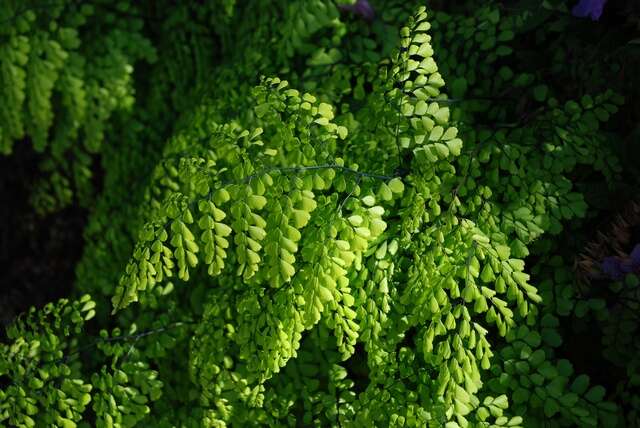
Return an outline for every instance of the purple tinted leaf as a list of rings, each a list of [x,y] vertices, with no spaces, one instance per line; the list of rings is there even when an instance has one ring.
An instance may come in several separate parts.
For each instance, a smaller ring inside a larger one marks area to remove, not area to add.
[[[602,15],[604,6],[607,0],[580,0],[579,3],[574,6],[572,10],[572,14],[577,17],[581,17],[583,18],[589,16],[593,21],[597,21]]]
[[[640,244],[637,244],[632,251],[629,256],[629,258],[635,270],[640,268]]]
[[[621,270],[623,274],[627,274],[633,272],[633,268],[634,268],[630,260],[627,259],[627,260],[622,261],[620,264],[620,270]]]
[[[603,261],[601,266],[603,273],[610,277],[611,279],[616,280],[620,280],[624,277],[624,273],[621,264],[622,264],[620,259],[616,257],[606,257]]]
[[[372,21],[375,17],[375,12],[373,8],[367,0],[357,0],[357,2],[353,4],[349,5],[340,5],[338,6],[341,10],[348,11],[355,14],[360,16],[364,19],[368,21]]]

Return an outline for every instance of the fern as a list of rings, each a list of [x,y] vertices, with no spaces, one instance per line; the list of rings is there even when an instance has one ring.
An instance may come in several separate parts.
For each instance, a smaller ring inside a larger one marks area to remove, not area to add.
[[[378,17],[372,23],[326,1],[222,2],[162,9],[164,3],[78,5],[68,1],[45,11],[7,3],[0,11],[10,24],[0,61],[7,105],[0,107],[0,140],[8,153],[15,141],[30,137],[36,150],[49,150],[42,167],[53,174],[40,201],[50,207],[72,200],[71,188],[88,196],[92,154],[100,152],[105,184],[85,231],[87,246],[77,270],[76,290],[93,295],[32,311],[28,321],[17,320],[0,352],[0,422],[18,426],[299,426],[426,426],[431,427],[618,426],[626,415],[611,394],[561,356],[561,316],[605,310],[599,302],[579,303],[570,283],[571,272],[548,244],[589,214],[587,202],[573,181],[578,170],[595,171],[609,186],[618,181],[621,169],[602,127],[617,110],[623,99],[612,90],[571,100],[539,74],[514,68],[514,39],[528,31],[527,13],[504,14],[492,1],[465,17],[454,12],[429,13],[406,2],[371,3]],[[622,390],[634,391],[637,367],[624,364],[623,345],[610,342],[610,356],[634,377]],[[525,93],[520,104],[509,96],[515,90]],[[611,311],[597,320],[616,318]]]
[[[0,111],[0,151],[5,155],[11,154],[15,141],[30,139],[37,152],[50,151],[50,156],[41,167],[52,176],[40,183],[32,198],[34,205],[42,213],[70,204],[73,188],[77,188],[86,204],[90,200],[91,160],[90,155],[99,151],[104,138],[108,120],[115,111],[130,109],[134,101],[132,75],[134,62],[144,58],[148,61],[155,60],[155,50],[140,31],[143,24],[140,19],[118,20],[108,5],[81,5],[71,1],[64,1],[43,7],[36,2],[19,2],[9,1],[0,6],[0,19],[3,23],[0,67],[3,105]],[[126,12],[130,6],[123,3],[118,12]],[[107,13],[105,22],[100,15]]]

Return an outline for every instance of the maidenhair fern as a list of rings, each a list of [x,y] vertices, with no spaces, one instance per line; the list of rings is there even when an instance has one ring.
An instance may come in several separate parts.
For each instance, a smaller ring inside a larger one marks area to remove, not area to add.
[[[143,24],[140,19],[117,20],[115,12],[126,12],[131,5],[120,3],[114,12],[108,2],[95,4],[81,4],[71,1],[64,1],[42,7],[38,2],[8,1],[0,5],[1,38],[0,51],[0,84],[3,102],[0,108],[0,153],[7,155],[11,153],[15,144],[25,144],[28,139],[37,152],[49,151],[50,155],[41,167],[52,176],[40,184],[32,197],[35,207],[44,212],[70,203],[73,188],[77,188],[86,203],[90,194],[91,166],[91,154],[99,151],[105,136],[108,120],[115,111],[130,109],[135,100],[132,82],[133,64],[140,59],[155,60],[155,50],[141,32]]]
[[[268,79],[254,92],[256,117],[264,127],[246,130],[210,125],[211,136],[188,142],[195,155],[210,145],[208,156],[178,159],[178,168],[161,164],[168,180],[158,182],[157,214],[146,225],[113,299],[116,310],[145,297],[170,276],[188,282],[191,271],[204,262],[210,275],[217,277],[210,303],[205,303],[201,334],[197,329],[192,344],[194,378],[202,385],[204,394],[224,398],[232,414],[249,414],[243,408],[267,393],[263,385],[295,356],[304,332],[321,323],[332,331],[343,360],[352,356],[362,325],[366,328],[370,378],[389,381],[400,375],[385,361],[397,352],[398,339],[411,329],[416,330],[414,362],[435,372],[417,379],[417,387],[441,398],[441,402],[418,402],[425,415],[466,423],[466,417],[486,419],[476,394],[482,386],[480,370],[489,368],[492,351],[485,334],[493,323],[503,336],[515,320],[509,302],[517,304],[520,317],[528,314],[529,299],[540,301],[534,287],[528,284],[523,261],[511,258],[508,235],[497,226],[505,221],[491,217],[491,207],[482,208],[472,197],[468,204],[451,193],[456,185],[455,156],[460,156],[463,144],[454,127],[448,126],[449,108],[436,102],[444,84],[433,59],[426,13],[422,10],[402,31],[401,48],[390,65],[380,70],[391,84],[379,86],[389,111],[381,110],[379,115],[396,117],[396,132],[388,135],[403,160],[409,153],[411,174],[401,179],[360,172],[341,158],[340,140],[349,137],[333,121],[333,109],[310,94],[301,94],[278,79]],[[233,308],[227,319],[234,336],[210,337],[211,323]],[[366,265],[384,279],[384,287],[367,287]],[[396,296],[396,304],[377,305],[383,295]],[[467,218],[475,209],[489,218]],[[384,213],[398,211],[397,219],[389,222]],[[235,384],[227,393],[215,386],[219,381],[226,389]],[[209,365],[221,368],[204,376]],[[241,393],[247,386],[255,393]],[[483,185],[481,195],[491,191]]]
[[[12,344],[2,346],[2,359],[0,367],[0,375],[7,376],[11,382],[0,391],[0,420],[13,426],[33,427],[38,426],[57,426],[66,427],[73,426],[81,419],[86,407],[91,401],[92,386],[88,379],[83,379],[76,364],[68,364],[69,348],[77,343],[77,338],[86,320],[93,318],[95,303],[87,296],[72,303],[63,300],[55,304],[49,304],[39,311],[34,308],[22,319],[18,319],[7,332]]]
[[[9,4],[0,13],[12,18],[10,54],[0,56],[4,78],[16,79],[16,85],[3,86],[11,105],[0,112],[1,140],[8,153],[15,141],[30,137],[36,149],[50,148],[51,186],[68,187],[68,178],[55,162],[71,151],[86,167],[108,133],[114,140],[101,148],[105,187],[85,231],[87,246],[77,270],[77,289],[95,296],[51,305],[16,322],[0,352],[0,422],[17,426],[182,427],[267,426],[404,426],[426,427],[618,426],[624,414],[603,389],[556,352],[562,341],[559,317],[575,312],[604,311],[601,302],[576,302],[565,261],[540,255],[548,240],[588,213],[585,198],[572,183],[577,169],[590,169],[612,184],[621,170],[601,127],[623,102],[613,90],[569,100],[538,74],[506,66],[517,31],[527,32],[527,14],[504,16],[492,1],[469,16],[434,13],[405,2],[367,3],[375,15],[352,13],[358,5],[302,0],[282,2],[215,2],[161,13],[148,4],[56,5],[46,26],[38,13]],[[138,108],[124,115],[114,111],[132,107],[132,65],[141,58],[156,62],[139,84]],[[158,34],[158,59],[142,30],[142,19]],[[623,366],[619,343],[611,343],[611,358]],[[111,31],[103,32],[114,16],[128,17]],[[513,90],[525,92],[525,106],[511,98]],[[89,39],[104,56],[87,56]],[[634,390],[638,368],[628,367],[634,378],[623,390]],[[208,50],[221,50],[222,64]],[[113,10],[113,14],[103,20],[97,12]],[[84,324],[94,316],[96,328]]]

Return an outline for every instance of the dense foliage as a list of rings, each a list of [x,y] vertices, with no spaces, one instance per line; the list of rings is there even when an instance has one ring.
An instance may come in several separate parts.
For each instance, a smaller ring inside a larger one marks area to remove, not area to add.
[[[565,1],[525,2],[514,8],[499,2],[460,2],[458,6],[394,1],[335,2],[326,0],[170,2],[63,1],[50,5],[30,0],[0,3],[0,151],[9,156],[15,144],[30,144],[42,154],[43,179],[32,195],[35,210],[49,212],[72,203],[92,206],[73,296],[23,314],[7,331],[8,341],[0,346],[0,424],[10,426],[110,427],[337,426],[496,427],[635,426],[640,417],[640,342],[636,339],[640,264],[639,208],[633,205],[600,233],[615,243],[597,242],[593,224],[615,207],[597,198],[628,195],[639,180],[623,138],[621,110],[634,111],[635,80],[612,78],[637,66],[637,41],[624,40],[623,30],[601,39],[620,48],[594,58],[591,39],[579,35],[599,25],[570,15],[572,5]],[[611,367],[609,376],[601,376],[564,342],[588,331],[599,332],[588,350]],[[91,177],[99,169],[101,186]]]

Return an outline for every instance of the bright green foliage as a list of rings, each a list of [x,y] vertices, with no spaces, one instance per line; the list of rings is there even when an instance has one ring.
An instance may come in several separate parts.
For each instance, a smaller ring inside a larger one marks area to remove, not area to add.
[[[80,335],[93,351],[87,361],[72,366],[66,378],[86,379],[64,394],[72,395],[83,386],[91,396],[77,400],[62,417],[78,423],[89,404],[99,427],[349,426],[482,427],[557,426],[616,426],[621,413],[606,392],[554,352],[562,343],[558,317],[579,309],[568,279],[533,281],[525,261],[547,234],[560,235],[569,221],[585,217],[588,207],[582,194],[573,186],[572,175],[579,167],[597,171],[611,184],[621,169],[601,128],[622,102],[613,91],[568,101],[537,75],[495,64],[513,55],[512,41],[528,24],[525,16],[502,17],[491,1],[468,16],[429,12],[418,5],[390,1],[371,25],[339,12],[334,2],[301,0],[276,2],[213,2],[204,6],[179,6],[160,16],[159,56],[144,84],[137,111],[113,118],[113,142],[101,150],[106,184],[85,232],[87,246],[78,270],[77,288],[96,297],[97,322],[103,329],[97,342]],[[23,373],[4,371],[15,385],[0,390],[7,399],[37,404]],[[6,410],[2,415],[56,424],[57,409],[20,404],[22,413]],[[55,331],[57,356],[32,362],[46,374],[42,364],[83,349],[74,337]],[[29,344],[22,355],[2,348],[0,366],[28,364]],[[512,89],[526,93],[526,107],[489,99]],[[16,343],[49,328],[44,321],[10,337]],[[224,61],[216,65],[208,49],[218,48]],[[137,46],[129,61],[151,52]],[[55,310],[91,305],[82,300]]]
[[[103,366],[100,371],[91,375],[91,382],[95,387],[93,398],[93,409],[96,415],[96,427],[110,427],[114,426],[133,427],[150,412],[150,408],[145,404],[152,400],[156,400],[160,397],[162,389],[162,382],[156,379],[158,372],[150,369],[147,363],[140,361],[134,346],[125,344],[109,345],[101,344],[100,348],[113,362],[110,367]],[[104,329],[100,336],[107,341],[117,340],[119,331],[115,331],[110,338]]]
[[[96,303],[86,294],[81,299],[71,302],[63,299],[55,304],[49,304],[37,312],[34,308],[23,318],[19,318],[7,331],[10,342],[0,348],[0,376],[10,378],[10,383],[0,391],[0,422],[9,426],[30,427],[48,426],[65,427],[75,427],[86,418],[86,413],[90,407],[95,415],[97,427],[133,427],[151,411],[146,404],[151,400],[157,400],[162,392],[162,382],[157,379],[157,371],[150,369],[140,352],[135,347],[137,342],[152,334],[163,343],[167,343],[162,334],[166,328],[158,328],[136,334],[135,324],[131,327],[128,335],[122,335],[117,328],[110,336],[105,329],[100,332],[101,341],[82,345],[84,323],[94,317]],[[92,356],[103,365],[90,374],[92,364],[83,367],[78,359],[81,351],[97,346],[99,351]],[[171,327],[180,327],[179,323]]]
[[[28,138],[37,152],[47,151],[50,156],[42,163],[42,169],[52,177],[42,182],[32,197],[35,207],[42,212],[69,204],[72,197],[72,188],[76,188],[85,201],[91,194],[91,154],[100,151],[109,119],[115,111],[130,109],[135,101],[132,80],[133,66],[140,59],[155,60],[155,50],[141,32],[143,22],[139,19],[118,20],[111,7],[122,13],[134,8],[127,3],[95,2],[91,4],[63,1],[43,7],[35,1],[8,1],[0,4],[0,89],[0,153],[7,155],[11,153],[15,144],[25,144]]]
[[[70,348],[77,345],[77,338],[85,322],[95,315],[95,302],[86,296],[72,303],[62,300],[55,304],[50,303],[39,311],[34,308],[22,318],[18,319],[7,332],[10,343],[1,345],[0,376],[7,376],[12,382],[0,391],[0,422],[13,426],[26,427],[49,426],[74,427],[81,418],[91,399],[92,384],[83,379],[77,365],[69,362]]]

